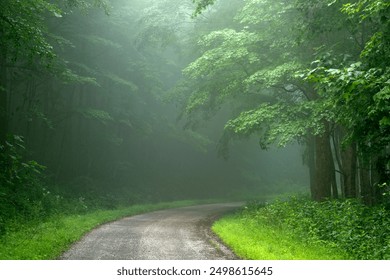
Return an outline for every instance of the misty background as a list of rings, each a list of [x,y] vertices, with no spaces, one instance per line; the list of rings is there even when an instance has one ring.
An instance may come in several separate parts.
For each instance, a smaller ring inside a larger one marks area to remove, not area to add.
[[[211,110],[205,114],[187,114],[181,89],[183,77],[182,72],[185,67],[199,56],[203,49],[196,43],[202,36],[218,29],[232,27],[236,24],[233,18],[244,1],[229,1],[229,5],[217,4],[196,18],[192,17],[194,7],[191,1],[166,0],[152,1],[139,0],[129,1],[113,1],[108,9],[94,8],[85,11],[64,7],[65,14],[48,15],[49,39],[57,55],[50,63],[34,58],[33,64],[25,69],[29,54],[17,54],[26,57],[7,73],[8,87],[13,93],[8,100],[9,120],[9,132],[23,137],[27,158],[34,160],[45,167],[44,176],[52,191],[65,195],[70,194],[86,198],[98,196],[130,203],[165,200],[204,198],[250,199],[255,196],[308,190],[308,171],[304,163],[304,148],[298,144],[266,150],[261,149],[255,136],[245,139],[237,139],[230,143],[228,159],[221,155],[219,147],[225,123],[238,111],[233,102],[222,105],[218,111]]]

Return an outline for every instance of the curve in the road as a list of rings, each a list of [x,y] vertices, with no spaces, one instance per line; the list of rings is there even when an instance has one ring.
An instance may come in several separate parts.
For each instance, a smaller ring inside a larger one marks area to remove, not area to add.
[[[74,244],[70,250],[63,254],[62,259],[85,260],[107,259],[112,260],[166,260],[170,259],[181,260],[236,259],[235,255],[218,240],[210,231],[211,222],[221,215],[237,209],[242,203],[222,203],[163,210],[126,218],[100,226],[89,233],[78,242]]]

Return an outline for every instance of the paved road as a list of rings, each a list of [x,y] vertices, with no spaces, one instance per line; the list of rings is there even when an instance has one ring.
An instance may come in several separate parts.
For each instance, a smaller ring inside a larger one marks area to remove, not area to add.
[[[221,215],[239,207],[242,203],[223,203],[188,207],[158,211],[126,218],[100,226],[89,233],[63,255],[61,259],[78,260],[86,259],[91,260],[103,259],[114,260],[167,260],[171,259],[180,260],[199,260],[236,259],[233,253],[220,243],[210,230],[211,222]]]

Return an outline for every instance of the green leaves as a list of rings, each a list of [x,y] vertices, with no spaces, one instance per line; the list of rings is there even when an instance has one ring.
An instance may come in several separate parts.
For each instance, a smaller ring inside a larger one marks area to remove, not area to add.
[[[88,108],[84,109],[78,110],[82,115],[89,119],[97,120],[98,121],[103,124],[108,124],[106,123],[111,122],[114,120],[111,115],[107,112],[103,110],[100,110],[92,108]]]
[[[207,93],[205,92],[197,92],[193,94],[192,94],[185,109],[185,111],[187,114],[191,114],[192,113],[200,107],[204,106],[208,103],[209,97]]]
[[[80,84],[90,84],[96,86],[100,86],[94,77],[82,76],[77,74],[71,70],[67,68],[63,69],[57,69],[60,70],[57,77],[60,77],[62,82],[64,83],[75,84],[79,83]]]
[[[197,5],[196,6],[195,10],[193,14],[193,17],[195,17],[202,13],[206,8],[214,4],[216,0],[192,0],[193,3]]]
[[[274,68],[267,68],[256,72],[247,79],[244,82],[249,86],[253,84],[259,84],[264,87],[268,88],[282,84],[286,84],[293,83],[295,79],[295,73],[301,70],[302,66],[300,63],[292,62],[287,62],[283,64],[278,65]]]
[[[231,133],[231,136],[236,137],[248,136],[254,134],[259,137],[261,147],[265,149],[272,144],[275,144],[282,147],[309,134],[316,135],[320,134],[325,130],[322,123],[325,118],[330,121],[329,104],[313,102],[308,102],[297,104],[293,104],[280,102],[275,104],[264,103],[254,110],[247,111],[242,113],[235,119],[228,121],[225,127],[226,131]]]
[[[384,12],[390,8],[390,4],[386,1],[376,0],[360,0],[354,3],[347,3],[343,5],[342,10],[345,13],[351,16],[353,16],[358,15],[362,21],[365,20],[370,17],[374,17],[383,12]]]
[[[0,7],[0,25],[4,27],[2,30],[2,38],[0,46],[2,52],[8,54],[11,60],[17,60],[23,57],[32,62],[35,57],[39,57],[42,59],[48,59],[47,63],[55,57],[52,46],[48,42],[46,38],[47,29],[44,20],[44,14],[48,12],[53,15],[60,15],[61,11],[55,5],[43,0],[25,1],[27,0],[16,1],[6,0],[1,2]]]
[[[359,144],[363,153],[368,153],[365,156],[373,152],[374,154],[386,147],[388,142],[389,136],[388,113],[390,109],[389,87],[386,83],[390,77],[388,71],[384,72],[380,69],[372,68],[365,70],[363,65],[358,63],[341,70],[329,69],[324,71],[324,76],[317,81],[323,86],[323,91],[328,93],[328,98],[333,99],[336,106],[336,121],[348,128],[348,136]]]
[[[226,72],[226,69],[236,69],[244,73],[249,66],[258,62],[258,58],[255,52],[251,51],[251,46],[257,43],[259,39],[256,34],[245,31],[238,32],[231,29],[226,29],[211,33],[200,40],[199,44],[205,51],[198,59],[191,63],[188,67],[184,69],[183,73],[191,78],[198,78],[203,76],[218,75]]]
[[[257,0],[249,0],[237,16],[236,18],[242,23],[247,24],[255,24],[268,23],[271,27],[275,22],[287,19],[286,15],[291,11],[292,5],[291,1],[279,1]]]
[[[108,73],[104,76],[116,84],[122,86],[126,88],[132,93],[137,92],[138,88],[132,81],[124,79],[118,76],[113,73]]]
[[[314,4],[290,1],[247,0],[244,7],[234,18],[242,25],[236,29],[225,29],[214,31],[207,35],[202,37],[198,44],[203,54],[187,66],[183,72],[188,80],[193,80],[194,86],[191,96],[187,99],[186,114],[192,114],[196,109],[209,107],[209,111],[219,107],[224,103],[231,101],[241,109],[241,114],[227,123],[225,127],[227,134],[246,136],[253,134],[259,134],[261,146],[266,147],[273,143],[283,146],[290,142],[310,134],[319,134],[323,132],[323,120],[334,120],[335,115],[332,111],[332,104],[325,98],[319,98],[316,93],[309,92],[311,87],[307,84],[313,82],[314,77],[319,78],[316,72],[310,73],[310,78],[297,75],[307,67],[309,54],[305,51],[313,48],[311,41],[307,40],[303,46],[298,47],[297,40],[301,28],[309,28],[311,22],[302,24],[306,17],[301,10],[312,9],[322,11],[335,4],[331,2],[323,4],[318,1]],[[245,103],[248,96],[256,96],[258,101],[250,104]],[[261,104],[264,99],[267,103]]]
[[[100,8],[104,10],[106,14],[109,14],[110,8],[109,1],[107,0],[70,0],[60,1],[56,0],[59,2],[58,5],[63,5],[67,8],[76,8],[80,9],[85,12],[89,11],[90,9],[95,7]]]
[[[0,146],[0,226],[0,237],[6,229],[5,226],[7,222],[19,216],[25,215],[25,217],[31,216],[35,210],[34,207],[39,205],[34,205],[35,200],[42,196],[41,177],[41,172],[46,168],[33,160],[24,160],[25,152],[24,141],[21,136],[13,135],[8,137],[8,139],[3,146]]]

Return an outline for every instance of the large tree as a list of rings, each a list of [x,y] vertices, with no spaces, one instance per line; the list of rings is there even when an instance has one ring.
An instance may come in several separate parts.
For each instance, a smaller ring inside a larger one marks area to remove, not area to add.
[[[336,174],[340,173],[341,191],[344,197],[355,197],[359,195],[357,188],[357,141],[348,141],[351,127],[345,123],[351,116],[346,113],[335,95],[323,88],[324,81],[314,75],[318,67],[327,69],[340,65],[347,65],[358,59],[365,45],[373,45],[373,39],[369,40],[373,24],[362,24],[341,11],[355,13],[367,4],[365,0],[354,4],[343,1],[281,1],[251,0],[245,2],[244,7],[237,13],[236,20],[242,25],[238,28],[215,31],[203,37],[200,43],[202,55],[184,70],[187,77],[187,100],[183,110],[193,119],[195,115],[211,115],[225,103],[234,104],[238,117],[229,121],[225,127],[226,132],[222,142],[226,144],[229,137],[238,136],[259,135],[261,147],[265,148],[274,143],[281,145],[297,140],[308,145],[306,159],[310,166],[311,190],[313,198],[317,200],[338,196]],[[388,4],[376,5],[371,0],[369,12],[380,10],[382,22],[388,23],[383,11]],[[355,103],[348,111],[357,112],[359,107]],[[386,117],[381,118],[382,127],[386,122]],[[331,69],[327,73],[337,73]],[[384,37],[382,31],[380,38]]]
[[[360,55],[353,58],[351,62],[343,64],[319,64],[309,73],[308,78],[317,82],[319,90],[328,94],[337,110],[337,122],[344,127],[344,145],[353,146],[358,157],[351,160],[352,165],[358,166],[358,180],[353,183],[359,182],[359,187],[353,186],[354,189],[360,191],[361,195],[367,203],[371,204],[382,200],[390,179],[389,164],[390,156],[388,150],[390,141],[389,102],[389,74],[390,32],[390,22],[389,18],[390,4],[380,1],[370,0],[372,1],[357,1],[345,4],[342,9],[345,17],[356,25],[361,27],[356,32],[359,37]],[[335,59],[333,54],[330,59]]]

